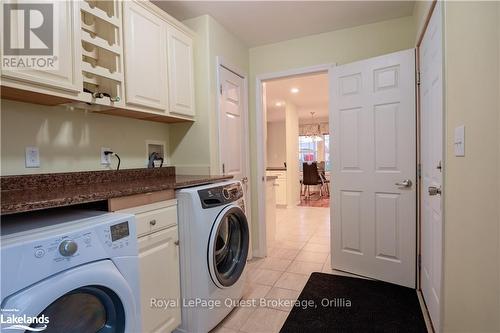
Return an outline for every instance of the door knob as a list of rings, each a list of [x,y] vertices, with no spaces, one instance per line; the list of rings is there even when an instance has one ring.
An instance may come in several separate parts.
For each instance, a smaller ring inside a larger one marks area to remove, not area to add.
[[[406,179],[400,182],[395,183],[395,185],[401,187],[405,187],[410,188],[412,185],[412,181],[408,179]]]
[[[242,184],[246,184],[248,181],[248,177],[243,177],[241,180]]]
[[[441,195],[441,187],[430,186],[429,188],[428,186],[428,192],[430,196]]]

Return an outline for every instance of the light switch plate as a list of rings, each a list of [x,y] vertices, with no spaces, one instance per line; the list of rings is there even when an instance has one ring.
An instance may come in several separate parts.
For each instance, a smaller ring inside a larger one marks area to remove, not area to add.
[[[40,167],[40,163],[39,148],[34,146],[30,146],[25,148],[25,164],[26,168],[38,168]]]
[[[455,156],[460,157],[464,157],[465,155],[465,127],[463,124],[462,126],[456,127],[454,131],[454,150]]]

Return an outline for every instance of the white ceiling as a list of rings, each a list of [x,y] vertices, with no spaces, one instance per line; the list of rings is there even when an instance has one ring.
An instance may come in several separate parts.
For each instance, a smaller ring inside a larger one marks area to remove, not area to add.
[[[299,119],[303,123],[312,121],[310,112],[315,112],[314,118],[319,121],[328,119],[328,73],[320,73],[318,74],[310,74],[306,76],[300,76],[270,81],[266,81],[266,91],[267,121],[271,122],[278,121],[283,121],[285,118],[285,103],[292,103],[297,107]],[[290,92],[291,88],[298,88],[299,92],[295,94]],[[277,107],[276,103],[283,103]]]
[[[208,13],[224,26],[249,47],[277,42],[319,33],[331,31],[411,15],[413,11],[415,1],[259,1],[167,1],[157,0],[153,2],[168,13],[181,21]]]

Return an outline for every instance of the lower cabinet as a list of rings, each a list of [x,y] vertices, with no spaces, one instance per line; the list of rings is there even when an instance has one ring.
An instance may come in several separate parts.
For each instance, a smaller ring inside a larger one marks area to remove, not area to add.
[[[275,182],[275,192],[276,204],[282,206],[286,206],[287,204],[287,175],[286,171],[268,171],[267,170],[266,175],[270,176],[274,176],[278,177]]]
[[[179,305],[173,302],[180,302],[179,260],[178,237],[178,230],[176,226],[143,236],[138,239],[139,249],[140,284],[142,317],[142,332],[171,332],[180,325],[181,314]],[[172,304],[165,304],[166,301],[172,301]]]
[[[278,178],[276,181],[276,204],[279,205],[287,205],[287,180]]]
[[[116,211],[136,214],[139,254],[140,286],[142,333],[153,332],[158,333],[171,332],[179,326],[181,321],[179,249],[177,219],[177,203],[175,199],[125,209]]]
[[[275,196],[276,179],[269,180],[269,178],[266,182],[266,239],[269,247],[270,243],[274,242],[276,239],[276,194]]]

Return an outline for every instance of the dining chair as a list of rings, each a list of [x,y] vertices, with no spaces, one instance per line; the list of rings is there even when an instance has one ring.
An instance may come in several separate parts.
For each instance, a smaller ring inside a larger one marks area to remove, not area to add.
[[[319,186],[319,190],[320,198],[324,196],[322,192],[325,184],[325,180],[321,177],[318,167],[317,162],[308,163],[310,162],[303,162],[303,177],[301,187],[301,194],[302,192],[302,186],[304,186],[304,197],[307,191],[307,199],[310,199],[310,186]],[[329,194],[329,188],[328,191]]]

